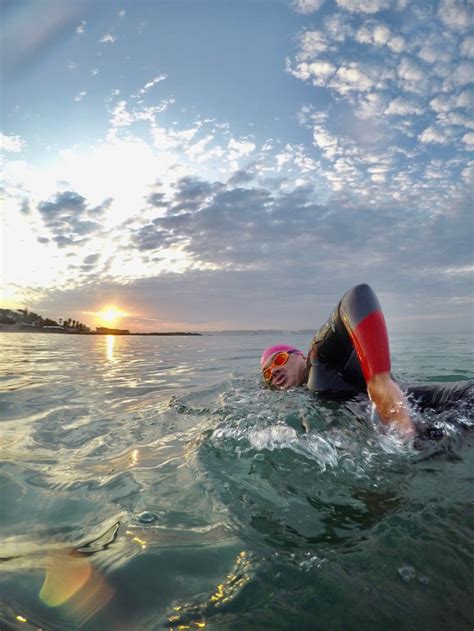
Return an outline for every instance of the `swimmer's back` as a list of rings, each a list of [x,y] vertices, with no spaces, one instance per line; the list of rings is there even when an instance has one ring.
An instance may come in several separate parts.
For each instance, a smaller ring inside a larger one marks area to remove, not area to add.
[[[449,408],[459,402],[474,403],[474,380],[443,383],[417,384],[412,384],[404,388],[409,396],[410,400],[415,403],[422,409],[428,409],[441,410]]]

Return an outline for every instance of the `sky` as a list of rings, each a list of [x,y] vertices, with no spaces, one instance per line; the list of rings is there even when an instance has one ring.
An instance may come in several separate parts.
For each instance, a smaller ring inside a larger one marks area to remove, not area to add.
[[[368,282],[378,294],[390,331],[441,332],[473,331],[474,33],[474,0],[168,0],[98,1],[4,0],[0,2],[2,29],[2,129],[1,308],[27,308],[49,318],[73,318],[95,327],[105,323],[100,314],[113,307],[119,315],[112,324],[135,331],[207,331],[229,329],[315,329],[324,322],[343,293],[357,283]]]

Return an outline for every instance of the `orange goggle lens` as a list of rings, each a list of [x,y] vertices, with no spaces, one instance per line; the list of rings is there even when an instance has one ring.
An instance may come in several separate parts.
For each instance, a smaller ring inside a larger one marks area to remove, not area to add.
[[[264,369],[263,373],[263,377],[266,382],[271,381],[272,377],[272,372],[273,368],[283,366],[287,362],[289,357],[289,353],[285,352],[279,352],[274,358],[271,365],[265,369]]]

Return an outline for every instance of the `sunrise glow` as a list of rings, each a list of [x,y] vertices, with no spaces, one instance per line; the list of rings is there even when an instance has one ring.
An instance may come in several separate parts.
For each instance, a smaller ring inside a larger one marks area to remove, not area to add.
[[[114,324],[123,317],[127,315],[126,313],[122,311],[118,308],[111,306],[101,311],[97,314],[98,318],[104,323],[109,324]]]
[[[7,52],[2,69],[2,205],[0,209],[0,309],[26,308],[54,321],[78,312],[92,319],[86,325],[153,332],[167,329],[312,329],[348,288],[364,280],[381,293],[387,319],[417,328],[425,321],[435,332],[452,318],[466,330],[472,329],[472,201],[474,130],[472,118],[474,57],[470,0],[284,0],[280,2],[209,2],[167,3],[142,0],[55,2],[55,12],[44,11],[45,3],[7,2],[2,13],[2,34]],[[132,320],[117,306],[122,299],[139,317]],[[275,274],[275,242],[282,263]]]

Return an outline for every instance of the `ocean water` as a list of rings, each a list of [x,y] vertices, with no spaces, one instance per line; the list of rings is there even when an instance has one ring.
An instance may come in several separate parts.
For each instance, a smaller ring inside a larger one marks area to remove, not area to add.
[[[0,333],[0,629],[116,630],[167,629],[257,630],[380,629],[470,629],[474,627],[474,412],[466,402],[440,413],[413,411],[418,422],[444,427],[444,439],[414,450],[378,427],[368,402],[330,403],[301,388],[282,393],[261,388],[257,362],[262,348],[279,340],[273,335],[252,334],[191,337],[119,337]],[[393,372],[403,382],[449,381],[474,379],[473,336],[392,336]],[[311,336],[293,333],[284,338],[306,350]],[[311,430],[303,432],[303,420]]]

